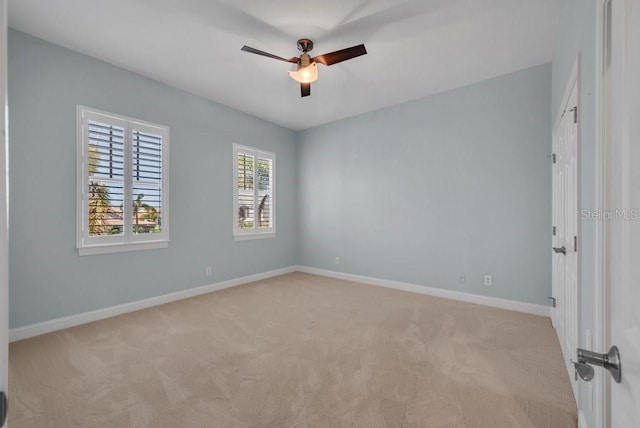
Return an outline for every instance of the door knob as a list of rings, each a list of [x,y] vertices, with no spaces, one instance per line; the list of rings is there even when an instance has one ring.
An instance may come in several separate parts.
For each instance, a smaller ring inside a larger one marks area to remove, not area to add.
[[[566,247],[564,246],[560,247],[552,247],[554,252],[558,254],[561,254],[566,255]]]
[[[578,348],[577,351],[577,355],[578,361],[573,363],[578,374],[584,381],[590,381],[594,375],[592,365],[598,366],[607,369],[617,384],[621,382],[621,365],[619,352],[617,346],[612,346],[606,355]]]

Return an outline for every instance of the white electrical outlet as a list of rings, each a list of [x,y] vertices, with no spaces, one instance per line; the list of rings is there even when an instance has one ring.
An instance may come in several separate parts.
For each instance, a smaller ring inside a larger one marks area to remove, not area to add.
[[[212,273],[212,268],[209,266],[208,265],[205,269],[205,275],[210,276]]]
[[[340,257],[335,257],[334,262],[337,265],[341,264],[340,263]]]
[[[490,275],[485,275],[484,280],[484,285],[489,286],[493,285],[492,284],[492,276]]]
[[[460,274],[458,278],[459,282],[461,283],[465,283],[466,281],[466,274]]]

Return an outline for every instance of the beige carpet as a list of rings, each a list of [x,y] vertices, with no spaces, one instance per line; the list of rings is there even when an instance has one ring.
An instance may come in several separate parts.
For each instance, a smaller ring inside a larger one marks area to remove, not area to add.
[[[10,428],[33,427],[488,427],[577,427],[576,408],[554,330],[546,318],[299,273],[294,273],[13,343],[10,348]]]

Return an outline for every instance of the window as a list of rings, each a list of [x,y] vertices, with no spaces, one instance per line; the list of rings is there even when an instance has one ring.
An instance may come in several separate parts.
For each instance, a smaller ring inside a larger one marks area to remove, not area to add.
[[[78,105],[77,112],[78,142],[78,226],[77,247],[81,255],[161,248],[167,247],[169,238],[168,183],[168,157],[169,131],[167,127],[144,122],[84,107]]]
[[[275,154],[234,144],[233,148],[234,168],[234,219],[233,232],[236,240],[263,238],[275,236],[275,209],[274,190],[275,179],[274,175],[275,167]]]

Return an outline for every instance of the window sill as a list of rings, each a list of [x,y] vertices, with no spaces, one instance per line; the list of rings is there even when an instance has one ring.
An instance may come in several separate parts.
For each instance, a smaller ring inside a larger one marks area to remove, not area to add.
[[[276,232],[269,232],[267,233],[260,233],[241,235],[234,235],[234,240],[237,241],[242,241],[260,239],[270,238],[274,238],[276,234],[274,233]]]
[[[99,245],[79,247],[78,250],[80,256],[102,254],[137,251],[149,250],[167,248],[169,244],[169,241],[153,241],[151,242],[130,243],[124,244]]]

